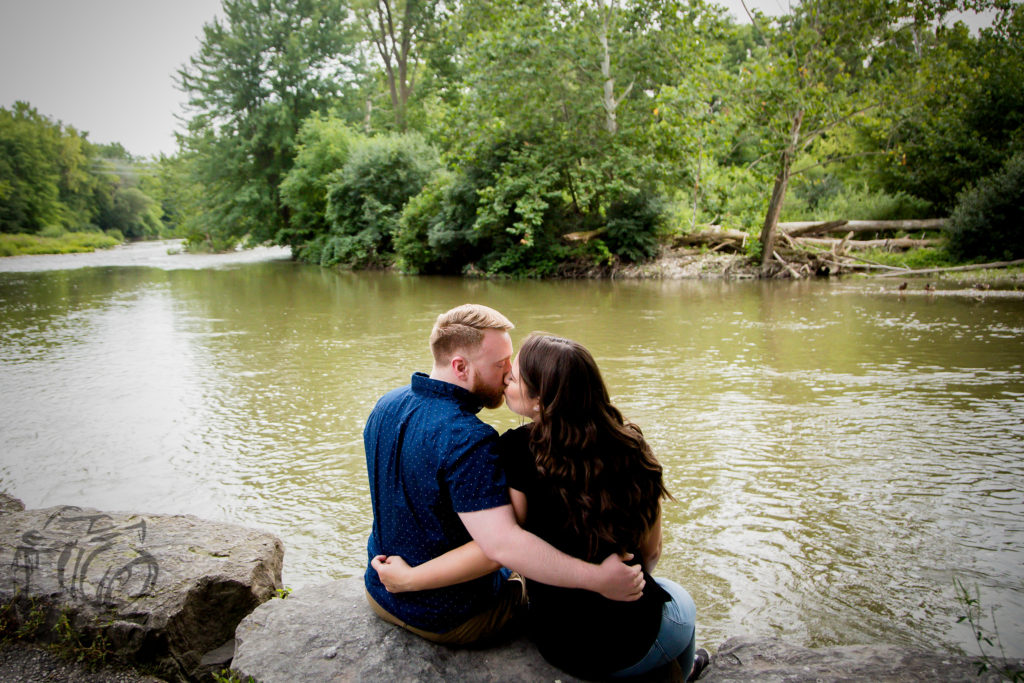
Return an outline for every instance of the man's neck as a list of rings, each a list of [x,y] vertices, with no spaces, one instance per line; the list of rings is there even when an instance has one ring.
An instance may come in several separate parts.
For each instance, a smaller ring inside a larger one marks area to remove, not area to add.
[[[470,387],[465,383],[460,380],[450,368],[444,367],[439,368],[434,366],[429,375],[430,378],[436,380],[441,381],[455,385],[469,391]]]

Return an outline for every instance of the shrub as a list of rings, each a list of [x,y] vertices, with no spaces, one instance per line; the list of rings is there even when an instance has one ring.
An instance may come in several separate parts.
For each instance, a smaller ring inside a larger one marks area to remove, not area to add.
[[[381,136],[360,141],[352,145],[349,158],[343,168],[333,173],[328,182],[326,214],[331,230],[323,245],[320,261],[322,265],[342,264],[353,267],[382,265],[390,261],[393,254],[393,237],[398,231],[398,222],[405,204],[421,191],[440,164],[437,154],[418,133]]]
[[[407,203],[400,218],[395,239],[395,249],[400,270],[409,273],[458,273],[465,264],[479,257],[474,248],[475,242],[472,229],[475,218],[476,195],[472,190],[467,197],[464,179],[449,172],[442,172],[435,175],[422,192]]]
[[[327,233],[329,228],[326,218],[327,186],[331,174],[344,166],[349,157],[350,149],[361,140],[362,136],[350,129],[344,121],[336,118],[314,115],[304,121],[299,131],[295,163],[280,185],[281,202],[289,211],[288,225],[282,228],[274,238],[277,243],[290,245],[295,249],[318,236]]]
[[[54,238],[54,239],[63,237],[67,232],[64,227],[57,225],[48,225],[40,230],[38,234],[40,237],[49,238]]]
[[[693,222],[698,224],[709,223],[721,225],[726,228],[751,231],[760,229],[764,221],[772,188],[772,179],[759,177],[751,168],[735,166],[718,166],[710,162],[703,175],[698,214]],[[688,230],[691,223],[687,222],[682,227]]]
[[[602,238],[610,251],[625,260],[635,262],[646,261],[657,255],[659,247],[658,236],[664,224],[664,213],[663,204],[658,194],[652,193],[638,193],[612,203],[607,210],[606,219],[606,232]]]
[[[869,220],[896,220],[928,218],[932,210],[931,202],[913,196],[903,191],[897,191],[893,194],[883,191],[873,191],[865,185],[850,187],[826,177],[818,182],[794,187],[784,205],[782,221]]]
[[[950,251],[960,259],[987,258],[1024,258],[1024,153],[1019,153],[1009,159],[999,171],[983,179],[959,195],[956,206],[947,225]]]

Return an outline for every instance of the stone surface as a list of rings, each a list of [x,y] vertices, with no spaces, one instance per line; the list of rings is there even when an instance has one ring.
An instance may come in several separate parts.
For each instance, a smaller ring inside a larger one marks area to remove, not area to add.
[[[532,645],[523,636],[501,646],[482,649],[455,649],[434,645],[377,618],[366,604],[362,580],[358,577],[294,591],[287,599],[267,601],[242,621],[236,632],[236,649],[232,668],[244,680],[248,675],[263,683],[405,680],[426,682],[437,681],[559,681],[569,683],[578,680],[547,664]],[[701,679],[702,683],[747,682],[768,683],[941,681],[987,683],[1001,679],[993,672],[978,677],[975,659],[888,646],[862,646],[810,649],[786,644],[778,639],[737,637],[724,642]],[[663,670],[646,679],[650,681],[671,681],[671,672]]]
[[[24,503],[20,500],[4,492],[0,492],[0,514],[11,512],[23,511],[25,507]]]
[[[566,683],[578,680],[549,665],[526,638],[520,637],[500,646],[482,649],[456,649],[433,644],[377,618],[367,605],[362,578],[356,577],[295,591],[283,600],[273,600],[262,605],[242,621],[236,632],[236,649],[232,667],[243,679],[250,675],[262,683],[292,683],[296,681],[409,681],[530,682],[559,680]]]
[[[198,676],[201,657],[231,639],[238,621],[281,588],[282,543],[271,534],[233,525],[208,522],[191,516],[165,516],[101,511],[68,507],[0,513],[0,598],[5,620],[42,641],[61,640],[61,632],[53,628],[63,620],[65,642],[72,636],[85,645],[100,635],[100,645],[119,660],[148,668],[166,678],[182,678]]]
[[[796,646],[771,638],[733,637],[719,647],[706,674],[701,679],[702,683],[752,682],[769,683],[813,683],[824,681],[832,683],[869,681],[881,683],[930,681],[988,683],[1005,679],[993,671],[979,676],[976,660],[951,654],[940,654],[888,645],[864,645],[813,649]],[[1016,661],[1015,666],[1019,669],[1022,663]]]
[[[51,681],[63,683],[162,683],[161,679],[127,668],[112,665],[89,667],[77,662],[70,661],[39,645],[13,642],[0,646],[0,680],[4,683],[39,683],[45,681]]]

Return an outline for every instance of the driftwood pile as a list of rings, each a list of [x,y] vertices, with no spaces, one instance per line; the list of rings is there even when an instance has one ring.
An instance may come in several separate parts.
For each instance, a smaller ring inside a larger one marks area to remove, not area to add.
[[[799,278],[855,272],[882,271],[907,274],[908,269],[879,264],[858,256],[855,252],[878,248],[890,251],[936,246],[942,242],[940,238],[927,236],[928,232],[942,229],[946,219],[923,220],[873,221],[839,220],[835,221],[778,223],[777,240],[770,272],[764,272],[765,276]],[[713,251],[741,251],[751,237],[748,233],[713,226],[709,229],[676,237],[675,247],[698,246],[706,247]],[[883,237],[884,234],[922,232],[922,237]],[[868,235],[868,239],[856,239],[856,235]]]

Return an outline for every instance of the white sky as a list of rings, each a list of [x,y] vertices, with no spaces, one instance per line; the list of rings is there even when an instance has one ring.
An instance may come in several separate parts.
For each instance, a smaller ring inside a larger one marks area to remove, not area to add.
[[[184,97],[175,87],[174,74],[198,50],[203,24],[211,21],[220,9],[220,0],[0,0],[0,106],[9,108],[17,100],[27,101],[42,114],[88,133],[89,139],[96,143],[119,142],[133,155],[172,154],[176,148],[173,135]]]
[[[89,139],[96,143],[119,142],[134,155],[172,154],[176,148],[173,132],[181,127],[174,115],[180,114],[184,96],[175,88],[175,74],[198,49],[203,26],[218,14],[221,0],[0,0],[0,107],[9,107],[19,100],[27,101],[44,115],[88,133]],[[747,5],[773,15],[788,12],[789,0],[750,0]],[[718,0],[742,22],[748,21],[739,0]]]

